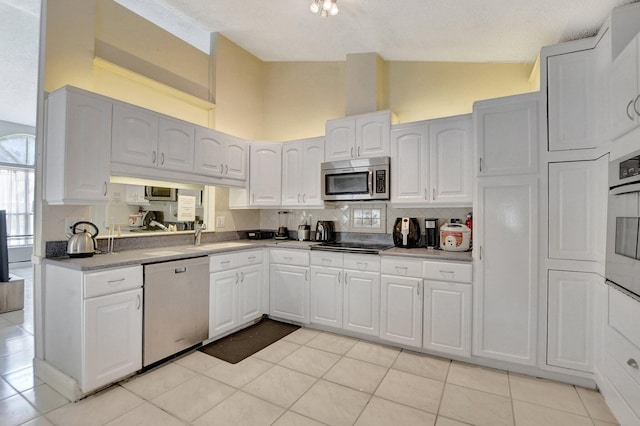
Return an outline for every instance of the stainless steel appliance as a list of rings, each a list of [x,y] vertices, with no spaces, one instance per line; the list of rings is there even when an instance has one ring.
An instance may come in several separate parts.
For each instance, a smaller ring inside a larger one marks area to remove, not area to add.
[[[67,245],[67,254],[72,258],[91,257],[96,251],[96,245],[95,238],[99,232],[98,227],[93,223],[86,221],[78,221],[71,228],[72,234],[69,239]],[[88,227],[93,229],[90,231],[86,228]]]
[[[160,187],[154,186],[145,186],[145,199],[151,201],[169,201],[173,202],[177,201],[177,189],[175,188]]]
[[[143,346],[143,366],[147,366],[200,343],[208,338],[209,314],[209,257],[196,258],[144,265],[144,323]]]
[[[322,199],[327,201],[348,200],[390,200],[390,157],[378,157],[376,158],[367,158],[321,163],[321,181]]]
[[[309,249],[314,250],[355,253],[366,254],[378,254],[379,252],[394,247],[390,244],[378,243],[354,242],[327,242],[317,245],[312,245]]]
[[[611,162],[609,168],[609,184],[608,213],[605,278],[609,284],[640,300],[640,150],[636,152]]]
[[[318,221],[316,225],[315,236],[316,241],[326,242],[330,242],[335,240],[334,222],[330,221]]]
[[[299,241],[309,241],[310,239],[310,233],[311,235],[310,226],[305,224],[304,224],[298,226],[297,236]]]
[[[416,218],[403,217],[401,218],[397,218],[394,224],[393,231],[393,239],[395,247],[410,248],[414,248],[419,246],[421,233],[419,223]]]
[[[275,234],[275,240],[285,240],[289,238],[287,225],[288,223],[288,211],[279,211],[278,214],[279,226]]]
[[[426,218],[425,221],[425,247],[431,249],[435,249],[440,247],[439,236],[438,218]]]

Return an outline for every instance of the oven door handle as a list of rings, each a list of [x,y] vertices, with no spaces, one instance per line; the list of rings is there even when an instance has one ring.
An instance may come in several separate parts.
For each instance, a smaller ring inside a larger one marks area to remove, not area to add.
[[[371,170],[370,169],[368,173],[369,187],[369,195],[372,196],[373,196],[373,190],[374,192],[373,183],[373,171]]]

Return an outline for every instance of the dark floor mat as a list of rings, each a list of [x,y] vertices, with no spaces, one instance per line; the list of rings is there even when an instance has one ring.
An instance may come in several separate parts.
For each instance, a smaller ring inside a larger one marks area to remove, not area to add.
[[[207,354],[230,363],[235,364],[257,352],[296,330],[301,327],[294,325],[276,321],[266,318],[264,318],[254,325],[223,338],[200,348],[199,350]]]

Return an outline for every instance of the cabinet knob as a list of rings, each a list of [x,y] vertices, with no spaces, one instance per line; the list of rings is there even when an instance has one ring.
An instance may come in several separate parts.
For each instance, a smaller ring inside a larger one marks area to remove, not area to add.
[[[639,368],[638,364],[635,359],[631,358],[627,361],[627,365],[631,367],[632,368],[637,369]]]

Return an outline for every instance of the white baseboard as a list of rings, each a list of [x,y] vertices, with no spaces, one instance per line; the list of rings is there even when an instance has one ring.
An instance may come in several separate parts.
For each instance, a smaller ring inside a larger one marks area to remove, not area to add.
[[[34,358],[33,361],[34,375],[39,378],[71,402],[77,401],[85,396],[81,390],[77,381],[51,365],[44,360]]]

